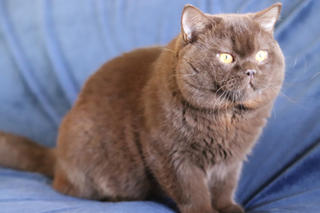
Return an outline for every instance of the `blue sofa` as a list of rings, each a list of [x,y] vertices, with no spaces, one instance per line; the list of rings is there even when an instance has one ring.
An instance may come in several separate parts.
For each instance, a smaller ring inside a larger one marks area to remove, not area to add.
[[[160,0],[156,1],[146,0],[133,1],[127,0],[35,0],[31,1],[21,0],[0,0],[0,129],[26,136],[47,146],[54,146],[60,121],[71,106],[87,77],[106,61],[124,52],[139,47],[156,44],[165,44],[180,32],[180,16],[184,4],[190,3],[209,13],[250,12],[262,9],[276,2],[272,0],[235,0],[231,1],[213,0],[194,0],[186,1]],[[286,57],[286,77],[282,91],[276,102],[272,115],[264,132],[245,165],[235,199],[245,206],[247,212],[258,213],[281,213],[285,212],[312,213],[320,212],[320,26],[320,0],[283,0],[282,16],[276,27],[275,36],[283,50]],[[174,212],[168,206],[155,201],[127,202],[116,203],[91,201],[65,196],[54,191],[50,185],[51,180],[42,175],[0,168],[0,212],[92,212],[137,213],[146,212],[165,213]]]

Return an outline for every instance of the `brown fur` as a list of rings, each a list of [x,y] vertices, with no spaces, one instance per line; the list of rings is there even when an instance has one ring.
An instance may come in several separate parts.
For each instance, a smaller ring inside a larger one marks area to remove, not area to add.
[[[182,213],[243,212],[242,208],[234,202],[233,197],[243,162],[259,136],[272,108],[273,102],[281,87],[284,75],[284,60],[280,49],[271,32],[255,21],[257,15],[265,21],[264,13],[276,7],[280,9],[281,4],[276,4],[268,9],[256,14],[206,15],[192,6],[186,6],[183,13],[191,16],[191,21],[184,20],[181,34],[166,46],[140,49],[125,54],[106,63],[87,81],[74,106],[65,117],[60,127],[57,148],[52,150],[36,145],[25,139],[2,133],[0,137],[0,164],[14,168],[39,172],[53,176],[53,187],[63,193],[83,198],[105,200],[142,200],[155,191],[159,191],[158,187],[176,202]],[[221,51],[231,53],[236,61],[231,65],[223,65],[216,57]],[[254,55],[259,49],[268,50],[269,56],[265,63],[258,64],[254,59]],[[252,79],[244,73],[250,68],[258,71]],[[183,25],[186,23],[191,25],[191,32]]]

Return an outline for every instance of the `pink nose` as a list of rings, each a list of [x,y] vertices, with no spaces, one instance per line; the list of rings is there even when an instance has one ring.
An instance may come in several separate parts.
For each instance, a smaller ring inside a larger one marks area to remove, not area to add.
[[[256,71],[257,70],[252,69],[248,69],[247,71],[246,69],[246,73],[245,71],[246,75],[247,75],[251,77],[255,75]]]

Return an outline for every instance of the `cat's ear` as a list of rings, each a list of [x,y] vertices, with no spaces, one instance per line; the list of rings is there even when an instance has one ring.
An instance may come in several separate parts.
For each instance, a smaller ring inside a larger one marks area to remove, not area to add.
[[[187,42],[194,40],[194,38],[206,28],[210,23],[210,21],[208,17],[201,11],[197,8],[189,4],[186,4],[184,8],[182,13],[181,22],[181,29],[183,37],[183,39]]]
[[[275,24],[279,18],[282,6],[282,4],[280,3],[276,3],[266,9],[261,11],[254,14],[253,13],[253,17],[254,21],[255,21],[260,24],[260,25],[264,30],[268,32],[273,33]]]

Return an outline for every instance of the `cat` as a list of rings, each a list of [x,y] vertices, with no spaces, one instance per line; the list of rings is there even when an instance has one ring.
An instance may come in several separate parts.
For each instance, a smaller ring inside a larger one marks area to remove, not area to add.
[[[62,193],[73,196],[90,199],[115,201],[132,200],[143,200],[154,193],[163,193],[175,201],[181,213],[240,213],[245,211],[233,199],[243,162],[261,133],[271,112],[274,101],[280,91],[284,77],[284,57],[278,44],[273,36],[274,26],[280,15],[282,3],[277,3],[261,12],[244,14],[206,14],[191,5],[186,5],[183,10],[181,20],[181,33],[165,47],[154,47],[139,49],[124,54],[106,63],[87,80],[75,104],[63,120],[59,130],[56,148],[50,149],[37,144],[25,138],[7,133],[0,133],[0,165],[12,168],[42,173],[53,178],[53,188]]]

